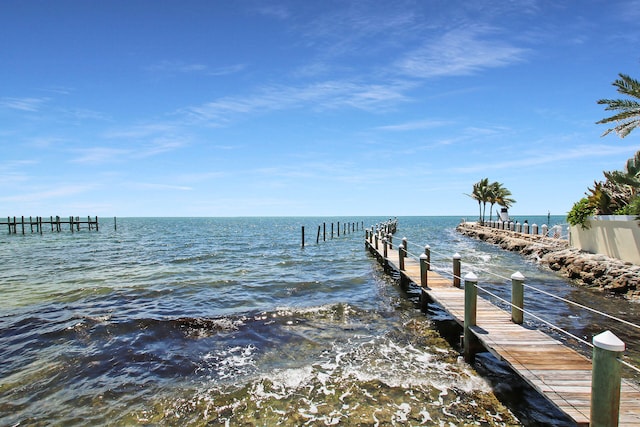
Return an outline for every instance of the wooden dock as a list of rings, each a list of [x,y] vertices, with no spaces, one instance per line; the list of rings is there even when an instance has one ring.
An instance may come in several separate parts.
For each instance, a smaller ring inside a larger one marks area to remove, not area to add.
[[[470,328],[478,343],[499,359],[504,361],[529,384],[580,426],[590,426],[592,372],[592,361],[542,332],[512,322],[512,314],[496,306],[482,298],[477,298],[476,325]],[[455,286],[452,281],[432,271],[427,270],[427,287],[422,287],[420,262],[410,257],[404,257],[401,261],[396,241],[392,249],[383,250],[383,242],[374,243],[372,238],[365,241],[365,246],[384,264],[401,275],[401,280],[413,282],[421,287],[423,295],[440,305],[444,309],[463,327],[465,316],[465,290]],[[619,426],[640,426],[640,386],[623,379],[621,389],[619,420]]]
[[[18,230],[21,230],[21,234],[25,234],[28,228],[31,233],[37,233],[41,234],[46,226],[53,231],[59,232],[67,228],[72,232],[79,231],[83,228],[91,230],[99,231],[98,216],[92,217],[88,216],[85,218],[71,216],[67,218],[62,218],[59,216],[46,218],[40,217],[27,217],[23,216],[14,218],[8,217],[6,221],[0,221],[0,228],[7,225],[9,234],[18,234]]]

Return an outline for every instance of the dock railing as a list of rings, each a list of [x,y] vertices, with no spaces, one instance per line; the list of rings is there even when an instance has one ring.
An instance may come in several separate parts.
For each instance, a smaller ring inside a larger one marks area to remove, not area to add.
[[[552,239],[569,240],[570,228],[569,224],[558,224],[551,226],[547,224],[537,225],[539,224],[530,224],[527,222],[494,220],[490,220],[483,223],[476,222],[479,226],[512,232],[527,236]]]
[[[405,270],[405,257],[410,257],[418,261],[420,266],[420,281],[419,285],[422,289],[421,299],[424,308],[426,302],[425,291],[428,287],[428,271],[433,269],[432,254],[438,255],[440,263],[449,261],[450,267],[438,268],[446,275],[451,275],[453,287],[460,287],[463,281],[465,290],[464,317],[464,354],[466,360],[472,360],[474,338],[470,330],[476,323],[477,292],[483,293],[511,308],[511,322],[522,325],[525,315],[578,342],[592,349],[591,359],[592,363],[591,402],[591,425],[600,425],[617,426],[620,413],[621,367],[625,367],[640,375],[640,369],[624,359],[623,353],[628,346],[608,330],[593,337],[591,343],[559,326],[524,308],[525,304],[525,289],[528,293],[539,293],[575,307],[620,323],[628,327],[640,330],[640,326],[615,316],[559,296],[527,284],[524,275],[517,271],[507,278],[477,265],[465,265],[466,275],[462,275],[462,256],[457,253],[450,256],[433,250],[430,245],[420,245],[409,241],[404,237],[398,249],[398,269]],[[511,301],[504,299],[480,284],[479,273],[494,276],[511,284]],[[392,236],[384,236],[379,229],[366,229],[366,240],[377,248],[379,237],[383,236],[385,266],[387,262],[387,250],[392,248]],[[407,249],[409,245],[420,249],[420,254],[413,253]],[[634,390],[640,390],[635,383]]]

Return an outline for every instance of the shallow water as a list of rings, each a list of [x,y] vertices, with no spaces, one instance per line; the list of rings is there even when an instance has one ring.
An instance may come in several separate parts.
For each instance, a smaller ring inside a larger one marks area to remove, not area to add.
[[[315,228],[324,222],[364,222],[366,227],[387,218],[119,218],[117,231],[109,220],[101,220],[100,232],[90,231],[18,235],[0,234],[0,425],[334,425],[517,425],[511,411],[494,399],[490,382],[512,381],[500,376],[501,365],[481,356],[479,370],[489,365],[492,373],[481,376],[459,359],[459,353],[436,332],[447,319],[442,312],[421,313],[414,304],[414,295],[401,291],[364,250],[362,229],[315,244]],[[432,247],[434,269],[446,273],[451,254],[463,253],[463,270],[473,270],[497,293],[509,294],[505,280],[484,274],[480,267],[507,277],[519,269],[531,285],[638,319],[636,306],[579,289],[521,257],[457,234],[454,229],[460,218],[442,217],[401,217],[398,235]],[[609,324],[543,296],[526,302],[527,307],[587,338]],[[563,425],[564,419],[539,413],[544,404],[534,399],[529,404],[509,403],[526,424],[547,423]],[[638,342],[634,332],[618,330],[622,339]],[[306,247],[300,248],[300,226],[307,226]],[[632,359],[638,350],[630,346]],[[409,249],[420,254],[419,245]]]

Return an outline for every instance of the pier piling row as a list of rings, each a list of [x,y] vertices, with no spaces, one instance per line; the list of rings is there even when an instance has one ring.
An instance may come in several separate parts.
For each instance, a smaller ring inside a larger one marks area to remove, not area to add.
[[[9,234],[17,234],[20,228],[21,234],[25,234],[28,227],[30,232],[34,234],[34,226],[36,233],[42,234],[45,225],[50,226],[51,231],[59,232],[68,227],[71,232],[80,231],[82,227],[91,230],[99,231],[99,224],[98,217],[87,216],[86,219],[76,216],[70,216],[64,219],[59,216],[55,217],[51,216],[47,219],[42,217],[28,217],[22,216],[18,218],[14,216],[13,218],[7,216],[7,220],[0,222],[0,227],[7,226]]]

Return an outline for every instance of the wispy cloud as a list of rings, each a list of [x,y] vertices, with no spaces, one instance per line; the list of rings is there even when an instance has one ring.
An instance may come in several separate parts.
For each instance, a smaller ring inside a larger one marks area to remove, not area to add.
[[[482,26],[471,26],[469,27],[452,30],[419,48],[407,54],[395,64],[400,73],[413,77],[426,78],[442,76],[469,75],[484,69],[506,66],[524,60],[528,49],[517,47],[502,39],[495,37],[493,29]]]
[[[507,160],[500,162],[491,162],[491,170],[504,169],[511,169],[550,164],[583,158],[613,156],[623,154],[629,152],[629,147],[621,146],[614,146],[597,144],[577,146],[563,151],[555,150],[552,155],[545,153],[531,153],[531,155],[523,156],[517,159]],[[454,172],[465,173],[473,173],[487,171],[487,162],[482,164],[465,166],[453,169]]]
[[[49,101],[49,98],[34,98],[28,97],[20,98],[8,97],[0,98],[0,107],[3,107],[22,111],[35,112],[39,111],[43,104]]]
[[[94,164],[111,162],[117,160],[121,160],[126,157],[131,153],[131,150],[106,147],[93,147],[91,148],[76,150],[79,156],[71,160],[72,163],[85,163]]]
[[[420,120],[407,122],[394,125],[390,125],[380,126],[375,128],[376,130],[389,131],[407,131],[429,129],[450,125],[454,123],[454,121],[425,119],[426,120]]]
[[[93,189],[93,185],[62,185],[62,186],[50,189],[39,191],[31,191],[26,194],[21,194],[13,196],[1,197],[0,202],[15,202],[24,203],[37,202],[43,199],[59,198],[68,196],[72,196],[89,191]]]
[[[307,108],[311,110],[321,110],[342,108],[346,107],[369,111],[386,109],[395,104],[408,100],[404,93],[410,84],[403,82],[397,82],[389,84],[361,83],[350,81],[323,81],[300,87],[277,85],[265,87],[254,95],[222,98],[211,102],[186,108],[181,112],[195,121],[207,122],[211,125],[223,125],[243,115],[250,114],[260,114],[270,111],[275,111],[296,108]]]
[[[131,183],[127,186],[134,188],[144,190],[148,190],[161,191],[166,190],[187,191],[192,191],[193,189],[192,187],[175,185],[170,184],[150,183],[145,183],[137,182],[135,183]]]
[[[253,10],[258,14],[274,18],[281,20],[286,20],[292,15],[288,8],[283,5],[278,5],[272,4],[274,5],[263,5]]]
[[[146,68],[150,72],[161,75],[170,76],[180,74],[197,74],[213,76],[220,76],[234,74],[243,70],[247,66],[244,64],[236,64],[214,67],[199,63],[189,63],[176,60],[177,61],[164,60],[151,65]]]

